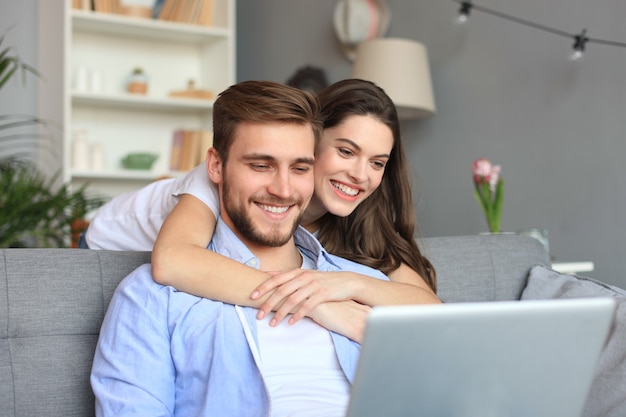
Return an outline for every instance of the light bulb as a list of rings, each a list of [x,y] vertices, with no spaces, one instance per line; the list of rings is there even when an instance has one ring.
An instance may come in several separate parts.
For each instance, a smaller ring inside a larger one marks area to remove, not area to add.
[[[472,8],[472,5],[470,1],[462,1],[459,10],[459,14],[456,20],[457,25],[458,24],[463,24],[468,21],[470,12]]]
[[[575,50],[570,56],[570,60],[572,61],[576,61],[580,60],[583,56],[583,51],[581,50]]]
[[[573,46],[574,52],[570,56],[570,61],[576,61],[581,59],[583,55],[585,49],[585,45],[588,40],[586,36],[586,29],[583,29],[579,35],[574,36],[574,42]]]

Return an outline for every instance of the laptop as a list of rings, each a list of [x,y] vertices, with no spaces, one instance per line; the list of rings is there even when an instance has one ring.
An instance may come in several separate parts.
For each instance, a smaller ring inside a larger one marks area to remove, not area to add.
[[[393,417],[397,416],[452,417],[579,417],[582,412],[600,353],[606,341],[616,307],[612,298],[587,298],[550,300],[461,303],[421,306],[391,306],[374,308],[369,316],[347,413],[347,417]]]

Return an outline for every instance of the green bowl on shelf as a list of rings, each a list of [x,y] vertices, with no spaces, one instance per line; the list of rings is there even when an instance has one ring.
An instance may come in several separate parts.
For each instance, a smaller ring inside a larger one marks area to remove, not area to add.
[[[122,166],[127,169],[144,170],[150,170],[153,164],[158,158],[158,154],[144,153],[128,153],[121,161]]]

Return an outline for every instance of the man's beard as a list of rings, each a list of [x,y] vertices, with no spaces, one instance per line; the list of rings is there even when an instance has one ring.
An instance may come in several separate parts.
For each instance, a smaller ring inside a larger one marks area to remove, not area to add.
[[[286,244],[291,239],[301,220],[304,213],[303,212],[297,217],[288,233],[282,234],[278,229],[265,233],[261,232],[255,228],[251,218],[248,214],[244,205],[238,205],[231,200],[228,182],[224,177],[222,186],[224,209],[231,220],[236,231],[247,240],[260,246],[275,247],[280,247]],[[302,200],[284,200],[271,197],[263,199],[262,203],[277,205],[291,205],[302,206]]]

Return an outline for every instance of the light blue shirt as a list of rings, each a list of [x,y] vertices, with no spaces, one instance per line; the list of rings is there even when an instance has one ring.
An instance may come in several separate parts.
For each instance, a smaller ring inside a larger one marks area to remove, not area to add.
[[[102,325],[92,369],[91,382],[96,398],[96,415],[101,416],[197,416],[242,417],[269,416],[271,407],[268,393],[258,366],[252,354],[250,343],[257,344],[256,309],[236,306],[191,295],[155,283],[152,278],[150,263],[139,267],[121,282],[115,292]],[[387,279],[381,272],[327,253],[315,238],[304,229],[300,227],[295,234],[296,245],[304,255],[314,260],[319,271],[352,271],[382,279]],[[259,261],[222,221],[218,220],[216,230],[209,249],[245,264],[258,267]],[[342,370],[352,384],[360,350],[359,345],[343,336],[330,332]]]

